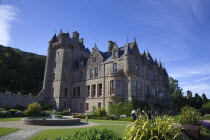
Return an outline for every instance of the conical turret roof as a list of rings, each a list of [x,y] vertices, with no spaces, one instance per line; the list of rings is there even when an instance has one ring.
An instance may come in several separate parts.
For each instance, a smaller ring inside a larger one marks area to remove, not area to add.
[[[129,43],[127,43],[125,48],[124,55],[128,55],[132,54],[131,47],[130,49]]]
[[[54,35],[50,41],[52,42],[56,42],[57,41],[57,37],[55,33]]]

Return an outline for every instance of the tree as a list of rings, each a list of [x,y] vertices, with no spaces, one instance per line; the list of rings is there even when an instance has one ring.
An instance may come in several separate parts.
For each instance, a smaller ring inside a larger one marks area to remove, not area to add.
[[[202,96],[202,100],[204,104],[208,102],[208,100],[205,94],[203,92]]]
[[[186,105],[186,98],[184,98],[182,89],[180,88],[178,84],[178,80],[175,79],[171,77],[169,79],[170,87],[170,91],[172,102],[172,106],[175,108],[179,109],[179,110],[184,106]]]
[[[190,98],[192,97],[192,92],[189,90],[187,90],[187,97]]]
[[[203,103],[202,98],[198,95],[200,94],[196,93],[194,99],[195,97],[195,107],[196,109],[200,109],[202,107]]]
[[[119,117],[121,115],[129,115],[127,116],[131,115],[131,111],[133,110],[133,104],[130,102],[125,102],[113,103],[109,102],[108,106],[109,104],[108,111],[109,115],[115,115]]]

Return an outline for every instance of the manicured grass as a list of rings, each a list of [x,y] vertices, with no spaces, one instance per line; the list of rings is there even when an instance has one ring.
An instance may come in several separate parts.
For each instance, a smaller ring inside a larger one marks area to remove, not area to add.
[[[68,135],[69,136],[73,135],[75,132],[75,131],[87,129],[93,128],[100,129],[104,129],[104,128],[109,130],[113,130],[114,131],[122,137],[124,133],[124,131],[127,125],[99,125],[101,126],[96,126],[87,128],[83,128],[67,129],[49,129],[42,132],[38,134],[31,138],[29,139],[32,140],[41,140],[45,138],[50,140],[53,139],[61,137],[64,137]]]
[[[17,117],[13,118],[0,118],[0,121],[20,121],[21,119],[21,117]]]
[[[15,131],[20,130],[17,128],[6,128],[0,127],[0,136],[2,136]]]
[[[102,120],[92,119],[88,119],[88,122],[103,123],[106,124],[129,124],[133,122],[122,121],[114,120]],[[82,119],[80,120],[84,122],[85,120],[86,119]]]

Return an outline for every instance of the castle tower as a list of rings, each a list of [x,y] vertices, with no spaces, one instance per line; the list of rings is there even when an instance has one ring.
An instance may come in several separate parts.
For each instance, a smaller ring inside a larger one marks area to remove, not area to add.
[[[46,61],[44,77],[43,85],[43,89],[40,92],[40,96],[43,97],[44,101],[53,105],[54,101],[53,100],[53,86],[52,86],[54,78],[54,70],[55,64],[54,66],[56,50],[53,47],[53,42],[54,44],[57,40],[57,38],[56,33],[48,43],[48,52]]]
[[[71,97],[71,92],[72,86],[71,88],[72,78],[72,74],[71,74],[73,70],[73,62],[77,57],[78,59],[78,52],[79,48],[78,44],[79,38],[79,34],[76,32],[73,33],[73,38],[74,39],[70,38],[69,33],[63,33],[61,31],[58,37],[59,38],[58,42],[54,44],[54,46],[56,49],[55,65],[54,74],[55,75],[53,85],[54,90],[53,97],[54,97],[57,109],[66,109],[70,107],[70,103],[69,100]]]
[[[134,74],[133,63],[133,58],[132,51],[130,47],[129,43],[127,43],[125,48],[124,55],[124,72],[125,74],[128,78],[128,100],[131,100],[132,94],[132,88],[133,90],[132,85],[132,75]]]

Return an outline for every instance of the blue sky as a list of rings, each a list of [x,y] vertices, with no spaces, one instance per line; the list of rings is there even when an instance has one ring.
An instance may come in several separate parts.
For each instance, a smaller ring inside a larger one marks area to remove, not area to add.
[[[127,41],[127,37],[130,43],[135,37],[141,53],[148,49],[154,58],[160,59],[168,71],[169,75],[177,79],[184,91],[190,90],[194,93],[205,93],[210,99],[210,7],[210,0],[120,0],[78,0],[76,1],[70,0],[0,0],[0,44],[9,46],[20,49],[24,51],[47,55],[47,50],[48,42],[55,32],[58,33],[61,28],[65,31],[71,32],[76,31],[80,32],[80,37],[84,38],[85,44],[90,50],[96,42],[99,49],[107,52],[108,40],[112,40],[117,42],[118,46],[123,46]]]

